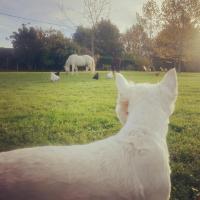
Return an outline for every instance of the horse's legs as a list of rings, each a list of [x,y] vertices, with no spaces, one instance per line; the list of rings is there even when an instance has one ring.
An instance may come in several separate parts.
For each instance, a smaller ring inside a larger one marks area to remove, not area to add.
[[[70,72],[70,66],[67,66],[66,68],[66,72]]]
[[[78,66],[75,66],[75,70],[77,74],[78,72]]]
[[[76,67],[73,63],[72,68],[72,76],[74,74],[75,68]]]
[[[89,68],[89,66],[86,66],[86,72],[88,72]]]

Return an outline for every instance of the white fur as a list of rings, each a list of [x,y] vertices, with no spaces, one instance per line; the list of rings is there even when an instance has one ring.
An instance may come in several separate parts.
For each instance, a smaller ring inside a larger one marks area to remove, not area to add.
[[[61,78],[54,73],[55,72],[51,72],[51,81],[55,82],[59,80]]]
[[[169,117],[172,112],[172,104],[174,104],[177,94],[176,74],[175,70],[171,70],[159,84],[129,84],[121,74],[116,74],[116,79],[118,91],[117,109],[117,114],[120,120],[124,125],[122,129],[115,135],[106,139],[85,145],[39,147],[22,149],[3,153],[0,154],[0,200],[14,199],[23,200],[27,199],[32,200],[103,200],[168,200],[170,195],[170,173],[168,149],[166,139]]]
[[[93,74],[95,71],[95,63],[94,59],[90,56],[88,55],[84,55],[80,56],[76,54],[72,54],[74,55],[70,55],[67,60],[64,67],[66,72],[69,72],[70,70],[70,66],[72,66],[72,74],[74,71],[78,71],[78,67],[81,66],[86,66],[86,71],[88,71],[90,69]]]
[[[114,73],[110,72],[106,74],[106,78],[108,79],[112,79],[113,78],[113,74]]]

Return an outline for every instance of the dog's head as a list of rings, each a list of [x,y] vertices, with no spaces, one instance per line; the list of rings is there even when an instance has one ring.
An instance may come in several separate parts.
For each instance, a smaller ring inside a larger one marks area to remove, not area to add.
[[[169,117],[172,113],[173,112],[176,99],[177,95],[177,78],[175,69],[170,69],[172,70],[168,71],[164,77],[159,83],[155,84],[140,84],[130,83],[126,80],[122,74],[118,73],[116,75],[116,83],[118,91],[118,96],[116,109],[117,115],[119,119],[122,124],[125,124],[130,113],[135,111],[140,107],[144,109],[148,107],[149,106],[153,108],[160,109],[166,113],[167,117]]]

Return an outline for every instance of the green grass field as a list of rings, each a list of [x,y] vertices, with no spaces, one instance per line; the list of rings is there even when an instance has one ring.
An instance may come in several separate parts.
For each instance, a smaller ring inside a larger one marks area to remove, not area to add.
[[[81,73],[73,76],[62,73],[60,82],[54,83],[50,82],[50,73],[6,73],[2,72],[0,75],[0,151],[3,151],[17,148],[44,145],[66,144],[85,143],[104,138],[117,132],[121,126],[115,114],[116,90],[114,80],[105,79],[106,72],[100,72],[100,80],[93,80],[91,74]],[[190,73],[183,73],[178,76],[179,86],[179,94],[175,112],[171,118],[168,138],[168,142],[170,151],[172,172],[172,200],[191,200],[196,199],[200,192],[200,74]],[[156,77],[154,73],[134,72],[124,72],[123,74],[130,80],[137,82],[156,82],[162,78],[162,75]]]

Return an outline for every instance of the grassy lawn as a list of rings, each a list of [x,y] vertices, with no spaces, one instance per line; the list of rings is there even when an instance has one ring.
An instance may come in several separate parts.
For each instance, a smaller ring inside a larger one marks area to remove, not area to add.
[[[62,144],[86,143],[106,137],[115,133],[119,130],[121,126],[115,114],[116,90],[114,80],[105,79],[105,72],[100,72],[100,80],[93,80],[91,74],[81,73],[73,76],[62,73],[60,82],[54,83],[50,83],[50,73],[2,73],[0,75],[0,151],[32,146],[56,144]],[[190,73],[183,73],[178,76],[179,86],[179,95],[175,112],[171,118],[168,141],[170,151],[172,172],[172,200],[194,200],[200,192],[200,74]],[[161,79],[162,75],[156,77],[154,73],[134,72],[124,72],[123,74],[130,80],[137,82],[156,82]]]

